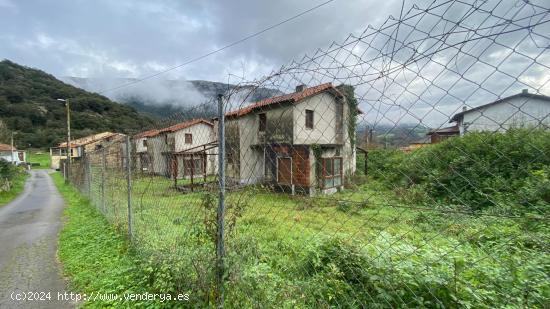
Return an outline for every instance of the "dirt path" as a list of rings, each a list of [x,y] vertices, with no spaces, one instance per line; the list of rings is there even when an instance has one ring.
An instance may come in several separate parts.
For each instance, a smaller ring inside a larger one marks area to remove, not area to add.
[[[0,308],[71,308],[75,305],[69,301],[58,301],[58,292],[63,294],[66,290],[65,283],[61,276],[60,267],[56,257],[58,233],[61,227],[61,216],[64,203],[52,180],[46,170],[32,171],[26,184],[24,192],[15,200],[0,209]],[[29,296],[43,300],[15,300],[12,298],[24,298]]]

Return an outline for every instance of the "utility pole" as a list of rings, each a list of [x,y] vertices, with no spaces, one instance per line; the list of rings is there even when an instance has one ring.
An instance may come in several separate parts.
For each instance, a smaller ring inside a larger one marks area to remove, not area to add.
[[[66,107],[67,123],[67,153],[66,166],[65,179],[65,183],[68,184],[70,179],[71,163],[71,147],[70,143],[71,139],[70,130],[70,106],[69,99],[56,99],[59,101],[64,102]]]
[[[126,134],[126,139],[125,143],[126,147],[126,163],[127,189],[127,206],[128,228],[128,236],[131,242],[133,240],[133,231],[132,208],[132,180],[131,175],[132,171],[131,166],[131,145],[130,136]]]
[[[12,130],[11,135],[11,161],[12,165],[15,164],[14,153],[14,133]]]
[[[219,192],[219,201],[217,213],[217,229],[218,227],[217,236],[216,252],[217,258],[217,279],[218,295],[217,304],[218,308],[223,308],[224,302],[224,272],[225,274],[224,259],[225,252],[224,245],[224,231],[225,203],[225,133],[223,95],[219,94],[218,97],[218,154]]]

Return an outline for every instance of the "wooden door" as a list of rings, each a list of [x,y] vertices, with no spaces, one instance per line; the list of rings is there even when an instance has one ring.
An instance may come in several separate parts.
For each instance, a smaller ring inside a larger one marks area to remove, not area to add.
[[[281,184],[288,184],[288,185],[292,184],[292,162],[291,158],[285,157],[283,158],[278,158],[277,171],[277,182]]]

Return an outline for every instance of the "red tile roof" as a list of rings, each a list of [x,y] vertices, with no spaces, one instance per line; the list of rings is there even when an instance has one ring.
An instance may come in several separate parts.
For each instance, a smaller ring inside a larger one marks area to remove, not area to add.
[[[152,137],[158,134],[159,132],[159,130],[153,129],[151,130],[145,131],[137,134],[135,137],[136,138],[141,138]]]
[[[0,144],[0,151],[10,151],[12,149],[11,145],[4,144]],[[14,146],[13,150],[16,150]]]
[[[238,117],[243,116],[250,113],[255,110],[268,106],[276,104],[287,103],[296,103],[304,99],[315,95],[325,91],[328,91],[338,97],[343,97],[342,93],[335,88],[331,83],[325,83],[313,87],[307,88],[302,91],[284,95],[268,98],[251,104],[247,106],[237,110],[226,113],[226,117]]]
[[[208,125],[213,126],[213,123],[210,122],[204,119],[194,119],[184,122],[180,123],[161,129],[158,130],[157,135],[158,133],[171,132],[175,132],[192,126],[201,123],[207,124]]]
[[[93,143],[110,138],[124,136],[124,135],[120,133],[106,132],[101,132],[103,133],[99,133],[80,138],[72,140],[71,141],[71,148],[87,145]],[[58,144],[59,149],[60,148],[67,147],[67,142],[62,142]]]

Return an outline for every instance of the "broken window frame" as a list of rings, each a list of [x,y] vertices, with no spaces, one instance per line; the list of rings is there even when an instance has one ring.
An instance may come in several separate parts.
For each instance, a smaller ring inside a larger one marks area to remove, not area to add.
[[[184,138],[185,145],[186,144],[192,144],[193,142],[193,138],[192,133],[185,133]]]
[[[305,112],[305,128],[308,129],[314,129],[314,111],[312,110],[306,109]]]
[[[343,158],[340,156],[336,156],[334,157],[326,158],[322,158],[322,174],[321,178],[322,180],[321,184],[323,189],[328,189],[342,186],[343,174]],[[335,174],[335,169],[336,165],[338,168],[338,170]],[[328,167],[330,168],[330,173],[327,168],[327,163],[329,163]],[[335,164],[335,161],[339,162],[339,164]]]
[[[267,117],[266,113],[260,113],[258,114],[259,124],[258,131],[261,132],[265,132],[267,128]]]

